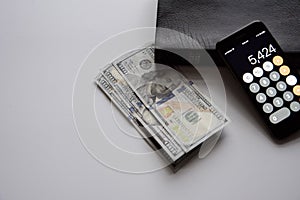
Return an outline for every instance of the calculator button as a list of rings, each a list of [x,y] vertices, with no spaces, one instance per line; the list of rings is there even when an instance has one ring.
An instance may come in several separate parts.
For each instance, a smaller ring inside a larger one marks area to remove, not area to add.
[[[273,99],[273,103],[275,107],[281,107],[283,105],[283,101],[282,98],[278,97],[277,97]]]
[[[300,96],[300,85],[296,85],[293,89],[294,94],[298,96]]]
[[[290,109],[295,112],[298,112],[300,109],[300,104],[297,102],[295,101],[290,104]]]
[[[273,81],[278,81],[280,78],[280,74],[279,73],[274,71],[275,72],[271,72],[270,75],[270,79]]]
[[[266,92],[269,97],[273,97],[276,96],[277,92],[275,88],[271,87],[269,87],[266,91]]]
[[[281,81],[276,84],[276,88],[280,91],[285,91],[287,87],[286,83],[282,81]]]
[[[284,100],[288,101],[292,101],[294,97],[293,93],[289,91],[285,91],[287,92],[284,92],[283,96]]]
[[[263,110],[264,112],[269,114],[270,113],[273,111],[273,107],[272,104],[268,103],[265,103],[263,106]]]
[[[249,87],[249,88],[252,93],[256,93],[260,90],[260,86],[256,83],[252,83]]]
[[[297,81],[297,78],[293,75],[289,75],[286,79],[287,84],[291,86],[292,86],[296,85]]]
[[[243,76],[243,78],[244,82],[249,83],[251,83],[253,80],[254,79],[252,74],[250,73],[245,73]]]
[[[256,99],[259,103],[264,103],[266,100],[266,95],[262,93],[258,93],[260,94],[257,94]]]
[[[290,73],[290,68],[288,66],[284,65],[280,67],[279,71],[281,75],[286,76]]]
[[[264,61],[263,68],[264,70],[268,72],[273,70],[273,65],[270,61],[266,61],[265,63]]]
[[[256,77],[262,77],[263,73],[263,72],[262,68],[258,67],[255,67],[253,70],[253,75]]]
[[[280,56],[275,56],[273,59],[273,63],[277,66],[279,66],[283,64],[283,58]]]
[[[270,115],[269,120],[274,124],[276,124],[282,121],[288,117],[289,117],[291,113],[289,109],[285,107],[283,108],[282,108],[274,113]]]
[[[264,77],[262,77],[259,82],[260,82],[260,85],[264,87],[265,87],[269,86],[270,82],[270,80],[268,78]]]

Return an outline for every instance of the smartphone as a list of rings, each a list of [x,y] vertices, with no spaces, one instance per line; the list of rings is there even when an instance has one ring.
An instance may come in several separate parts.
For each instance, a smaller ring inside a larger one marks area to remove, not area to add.
[[[216,48],[219,54],[233,73],[253,103],[256,109],[260,114],[262,119],[268,128],[272,136],[277,139],[284,139],[300,128],[300,77],[296,67],[290,64],[280,46],[264,24],[260,21],[255,21],[217,43]]]

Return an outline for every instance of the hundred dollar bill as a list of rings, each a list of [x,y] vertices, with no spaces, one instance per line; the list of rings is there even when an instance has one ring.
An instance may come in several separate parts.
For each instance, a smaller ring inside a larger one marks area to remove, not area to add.
[[[109,98],[118,108],[123,114],[123,115],[127,117],[131,122],[135,120],[135,118],[132,114],[130,110],[129,111],[126,105],[122,100],[116,93],[113,88],[102,74],[99,74],[96,78],[96,82],[99,87]]]
[[[119,109],[129,120],[134,126],[146,141],[156,150],[158,149],[160,154],[163,154],[165,158],[172,162],[176,161],[179,158],[183,155],[183,151],[175,151],[175,148],[171,146],[171,143],[169,139],[164,136],[161,136],[158,134],[153,133],[153,130],[149,128],[151,127],[149,125],[145,124],[143,120],[138,116],[136,116],[137,113],[130,107],[129,102],[123,99],[109,82],[105,76],[101,73],[96,77],[96,83]],[[156,143],[158,143],[158,147]],[[155,141],[152,140],[154,139]]]
[[[183,154],[183,150],[181,148],[174,139],[156,119],[153,115],[145,106],[140,100],[125,80],[113,65],[109,65],[103,69],[102,72],[105,77],[119,96],[120,96],[127,106],[130,111],[136,113],[137,117],[145,128],[157,138],[161,144],[168,148],[168,149],[172,154],[172,158],[176,160],[178,158]]]
[[[201,94],[191,81],[189,81],[182,75],[175,70],[167,66],[156,64],[154,64],[154,54],[153,47],[147,47],[119,59],[113,63],[124,78],[140,99],[167,130],[175,137],[176,141],[180,144],[184,151],[188,152],[202,142],[224,127],[229,121],[208,99]]]

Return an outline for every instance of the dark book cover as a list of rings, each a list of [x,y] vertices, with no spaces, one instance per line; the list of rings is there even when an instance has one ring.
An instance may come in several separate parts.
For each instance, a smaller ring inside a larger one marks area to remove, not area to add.
[[[218,65],[224,65],[218,57],[215,50],[215,46],[218,41],[246,25],[255,20],[259,20],[265,23],[268,28],[292,62],[296,65],[299,65],[300,59],[300,44],[299,40],[300,32],[300,0],[294,0],[283,1],[275,0],[249,0],[247,1],[233,0],[158,0],[157,27],[171,29],[187,35],[197,41],[202,47],[208,51]],[[169,48],[181,48],[193,54],[197,54],[198,48],[182,39],[180,35],[172,34],[171,40],[169,35],[165,35],[158,29],[156,36],[156,42],[158,46]],[[163,57],[163,54],[156,57]],[[300,68],[299,66],[294,67]]]

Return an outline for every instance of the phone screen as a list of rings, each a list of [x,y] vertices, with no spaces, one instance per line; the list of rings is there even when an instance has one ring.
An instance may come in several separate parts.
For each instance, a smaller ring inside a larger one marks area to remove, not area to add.
[[[275,40],[270,33],[266,28],[263,27],[258,29],[250,29],[251,32],[246,32],[239,37],[228,45],[224,47],[222,52],[223,56],[227,62],[233,69],[239,78],[242,78],[244,73],[251,71],[256,67],[261,67],[267,62],[272,60],[275,56],[279,55],[282,57],[283,53],[281,49]]]
[[[256,105],[257,109],[261,113],[269,127],[277,138],[281,138],[287,135],[286,128],[297,130],[300,126],[299,122],[300,118],[299,112],[300,110],[300,87],[299,82],[300,78],[294,66],[290,66],[281,48],[266,27],[262,22],[254,22],[223,40],[217,44],[217,49],[236,76],[240,81],[248,94]],[[297,127],[294,123],[298,123]]]

